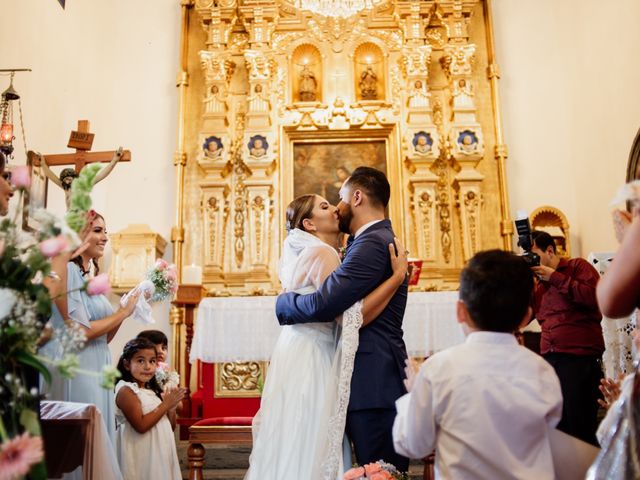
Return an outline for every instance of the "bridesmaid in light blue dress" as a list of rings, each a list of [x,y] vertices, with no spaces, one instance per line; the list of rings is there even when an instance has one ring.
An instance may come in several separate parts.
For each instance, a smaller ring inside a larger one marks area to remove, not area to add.
[[[61,285],[66,285],[67,294],[55,300],[50,321],[53,328],[57,330],[64,328],[64,317],[83,328],[87,338],[84,348],[78,352],[80,369],[92,371],[97,375],[76,374],[73,379],[65,379],[60,376],[56,369],[52,369],[52,383],[48,387],[43,381],[43,388],[49,399],[85,403],[95,404],[100,411],[111,440],[115,445],[115,407],[113,390],[100,387],[104,365],[112,366],[112,362],[108,344],[115,335],[123,321],[132,313],[139,294],[132,295],[126,306],[115,311],[105,295],[90,295],[81,289],[89,278],[90,263],[94,263],[94,270],[97,274],[97,259],[102,257],[107,240],[104,218],[95,212],[91,212],[88,226],[83,237],[83,246],[78,250],[82,252],[67,264],[66,272],[60,272]],[[55,334],[53,339],[40,349],[40,354],[55,360],[62,358],[63,348]]]

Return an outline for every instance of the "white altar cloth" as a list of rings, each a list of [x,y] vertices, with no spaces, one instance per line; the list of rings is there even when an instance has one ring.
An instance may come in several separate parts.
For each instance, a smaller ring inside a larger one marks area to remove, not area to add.
[[[202,299],[198,309],[190,355],[190,362],[198,360],[209,363],[236,361],[268,361],[280,332],[280,326],[275,315],[276,296],[258,296],[254,297],[216,297]],[[464,341],[464,335],[455,315],[455,305],[458,298],[458,292],[417,292],[409,294],[403,323],[404,337],[409,357],[424,357]]]

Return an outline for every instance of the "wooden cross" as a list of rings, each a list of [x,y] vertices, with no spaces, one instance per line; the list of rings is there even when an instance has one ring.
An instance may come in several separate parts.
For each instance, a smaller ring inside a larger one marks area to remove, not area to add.
[[[85,165],[92,163],[109,163],[113,158],[115,151],[90,152],[91,147],[93,142],[94,134],[89,132],[89,120],[78,120],[78,131],[72,131],[67,147],[71,148],[75,148],[75,153],[53,154],[47,154],[43,156],[48,166],[74,165],[76,173],[80,172]],[[131,152],[125,149],[119,162],[127,161],[131,161]]]

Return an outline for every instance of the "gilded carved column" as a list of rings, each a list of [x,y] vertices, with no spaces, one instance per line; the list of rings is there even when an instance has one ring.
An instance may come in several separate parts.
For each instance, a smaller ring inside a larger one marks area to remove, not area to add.
[[[451,18],[450,25],[456,36],[450,39],[450,43],[444,46],[445,54],[440,60],[449,83],[451,115],[449,138],[452,155],[460,169],[454,177],[454,185],[457,191],[456,205],[459,211],[461,226],[461,239],[463,250],[463,257],[465,262],[481,249],[481,231],[482,182],[485,177],[475,169],[484,156],[484,145],[481,127],[476,117],[477,107],[475,103],[472,79],[472,69],[475,59],[475,44],[461,43],[469,38],[466,29],[466,20],[458,10]]]
[[[268,275],[270,254],[270,248],[273,239],[272,234],[273,228],[273,210],[274,212],[273,197],[274,189],[271,182],[261,181],[247,181],[246,183],[248,194],[248,236],[253,239],[249,247],[249,260],[253,274],[268,279]]]
[[[230,190],[229,186],[224,183],[218,182],[203,182],[201,185],[201,206],[204,222],[203,226],[204,234],[204,270],[207,278],[215,277],[219,279],[223,272],[228,220],[230,210],[229,197]]]

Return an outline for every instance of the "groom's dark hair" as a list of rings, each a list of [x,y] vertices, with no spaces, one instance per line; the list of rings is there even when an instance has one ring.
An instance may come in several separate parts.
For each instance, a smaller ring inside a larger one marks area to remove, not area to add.
[[[361,166],[354,170],[346,183],[349,187],[363,190],[374,204],[382,208],[386,208],[389,202],[390,194],[390,185],[384,173],[376,169],[369,167]]]
[[[522,321],[530,305],[534,286],[532,273],[528,265],[521,257],[509,252],[498,250],[489,250],[478,253],[470,259],[460,275],[459,297],[466,307],[473,321],[480,330],[511,333],[517,329]]]

